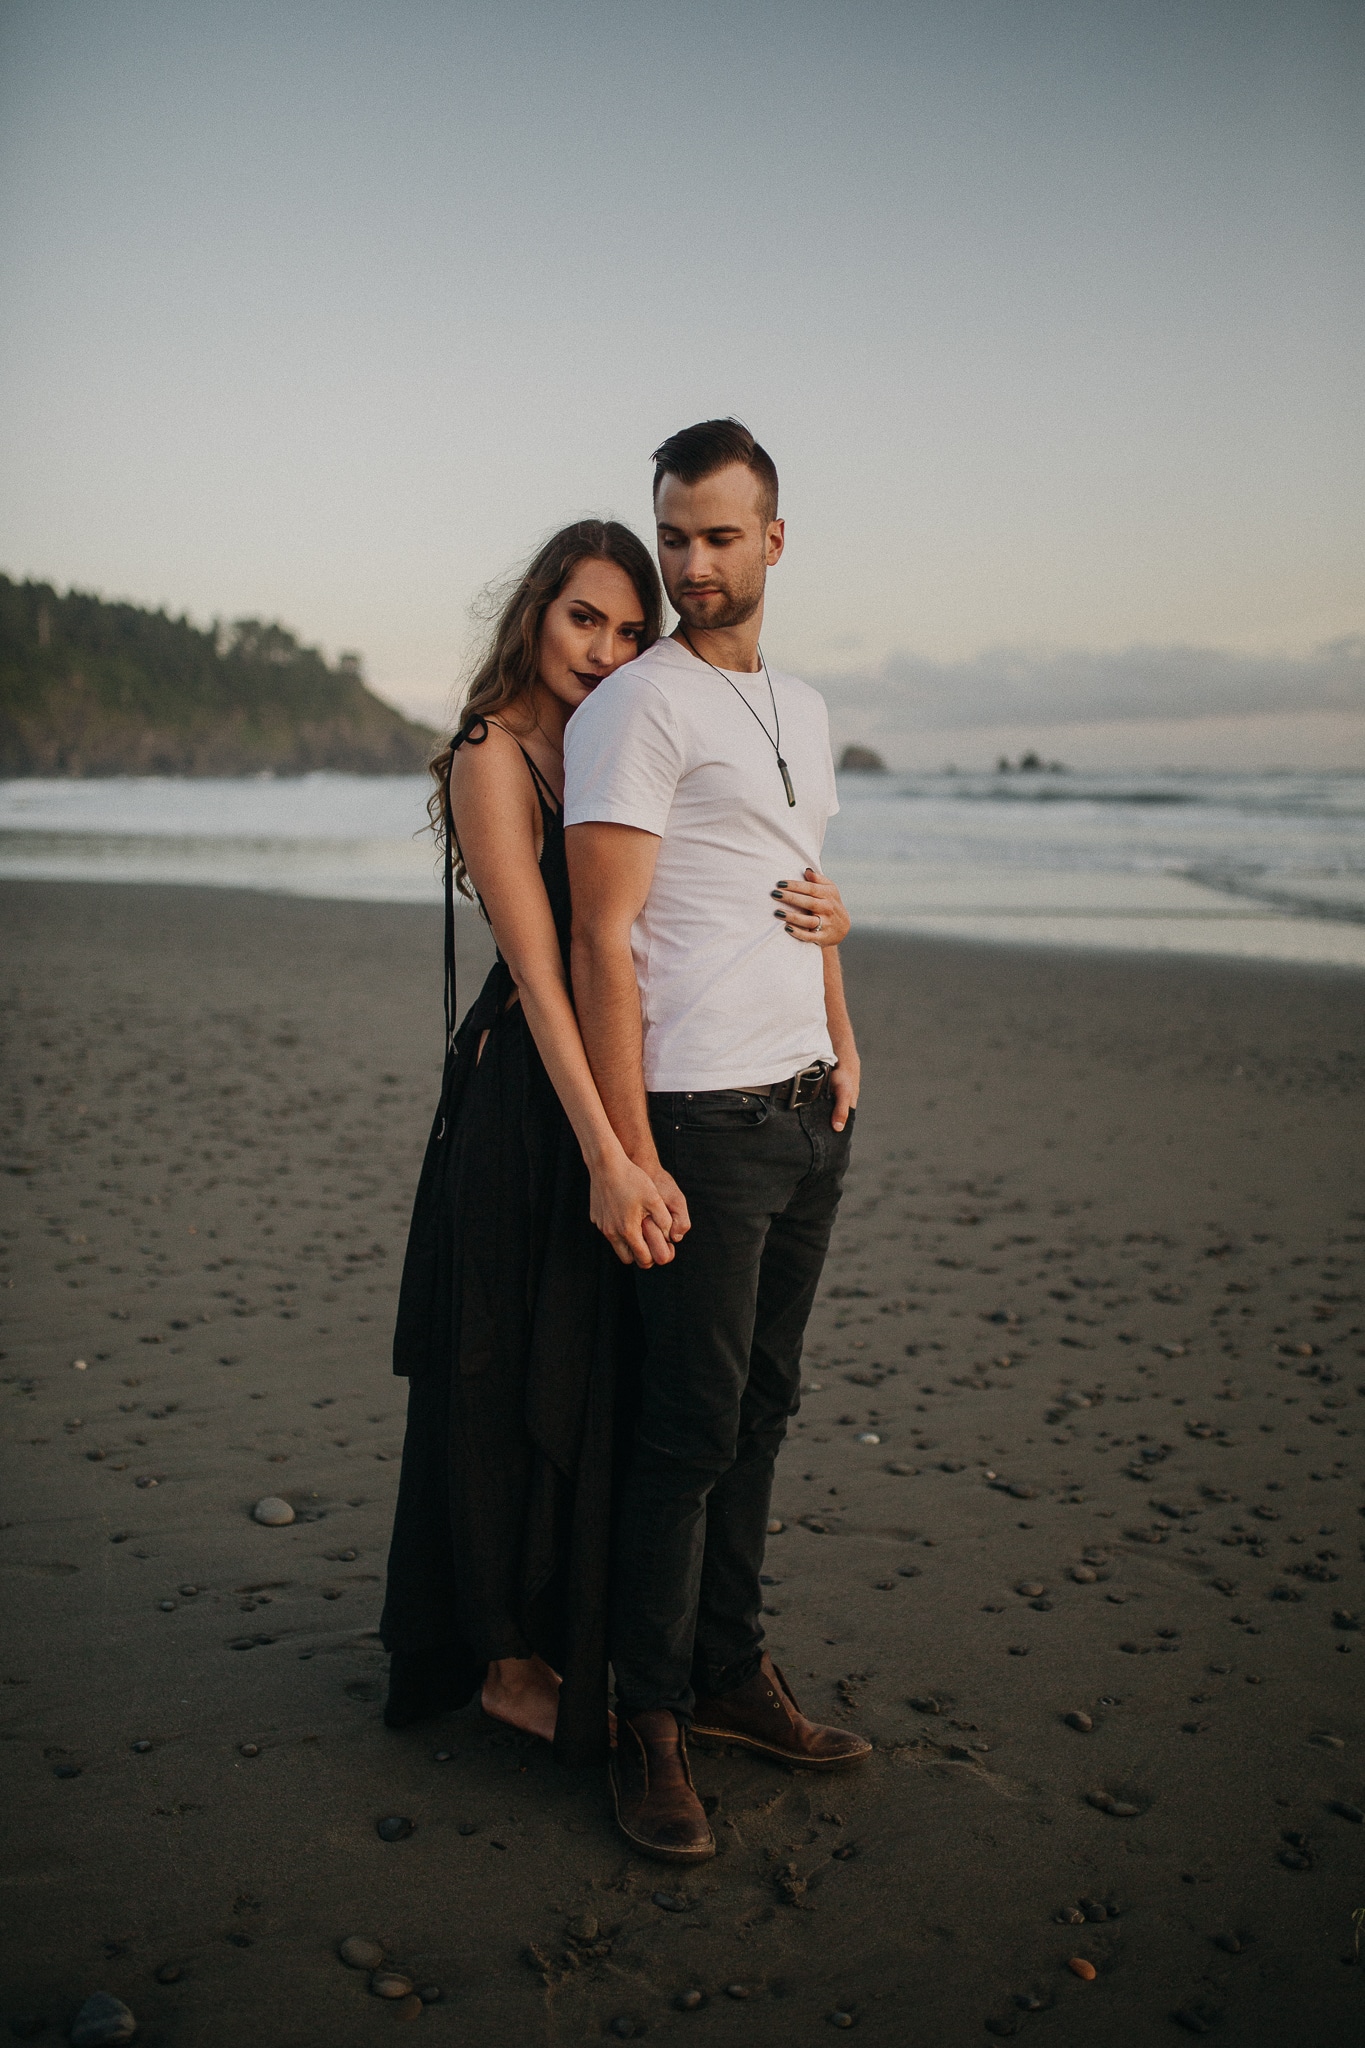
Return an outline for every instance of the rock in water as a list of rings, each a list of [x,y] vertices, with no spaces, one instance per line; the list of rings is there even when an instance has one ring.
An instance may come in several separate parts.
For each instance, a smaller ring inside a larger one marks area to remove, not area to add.
[[[338,1956],[348,1967],[359,1970],[377,1970],[383,1962],[384,1953],[380,1944],[368,1938],[353,1935],[344,1939],[339,1945]]]
[[[839,773],[886,773],[886,764],[878,751],[866,745],[853,743],[843,747],[839,762]]]
[[[270,1527],[286,1526],[295,1522],[295,1511],[288,1501],[276,1496],[268,1496],[258,1500],[252,1511],[252,1517],[257,1523]]]
[[[76,2016],[69,2038],[73,2048],[107,2048],[107,2044],[129,2043],[136,2034],[137,2024],[134,2014],[123,2002],[107,1992],[96,1992],[86,1999]]]

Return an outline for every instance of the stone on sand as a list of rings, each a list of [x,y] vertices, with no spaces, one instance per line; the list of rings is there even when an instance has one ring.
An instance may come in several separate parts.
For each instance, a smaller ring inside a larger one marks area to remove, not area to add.
[[[84,2001],[73,2023],[69,2038],[73,2048],[108,2048],[108,2044],[126,2043],[134,2039],[138,2022],[128,2006],[108,1992],[95,1992]]]
[[[411,1980],[399,1972],[380,1968],[370,1979],[370,1989],[377,1996],[386,2000],[404,1999],[413,1994],[414,1988]]]
[[[377,1970],[383,1962],[384,1951],[380,1944],[369,1938],[353,1935],[342,1940],[338,1948],[338,1955],[345,1965],[353,1969],[370,1971]]]
[[[292,1524],[295,1520],[295,1511],[288,1501],[276,1496],[266,1496],[257,1501],[252,1511],[252,1518],[259,1524],[269,1527],[280,1527]]]

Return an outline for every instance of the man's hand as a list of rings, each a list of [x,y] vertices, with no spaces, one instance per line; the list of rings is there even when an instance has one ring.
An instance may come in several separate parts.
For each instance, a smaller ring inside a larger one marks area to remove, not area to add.
[[[690,1217],[685,1196],[673,1176],[666,1171],[655,1156],[647,1169],[661,1199],[669,1211],[670,1221],[670,1236],[672,1244],[680,1242],[690,1228]]]
[[[831,1120],[832,1129],[841,1133],[847,1125],[849,1111],[856,1108],[860,1087],[860,1063],[855,1052],[851,1060],[841,1058],[831,1077],[831,1091],[834,1105]]]

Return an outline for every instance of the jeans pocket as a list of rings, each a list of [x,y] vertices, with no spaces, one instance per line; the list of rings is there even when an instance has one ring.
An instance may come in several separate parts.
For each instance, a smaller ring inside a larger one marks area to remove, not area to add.
[[[681,1131],[698,1134],[724,1134],[758,1128],[766,1122],[773,1106],[768,1098],[743,1095],[736,1090],[691,1098],[677,1105],[670,1121]]]

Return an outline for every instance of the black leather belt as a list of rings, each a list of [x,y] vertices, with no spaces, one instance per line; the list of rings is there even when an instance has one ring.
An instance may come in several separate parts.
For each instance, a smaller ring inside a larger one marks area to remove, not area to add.
[[[798,1108],[820,1100],[828,1091],[833,1068],[827,1063],[820,1060],[787,1079],[773,1083],[743,1087],[739,1093],[774,1099],[781,1107]]]

